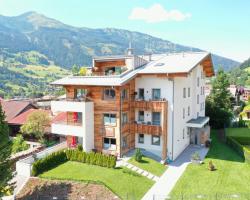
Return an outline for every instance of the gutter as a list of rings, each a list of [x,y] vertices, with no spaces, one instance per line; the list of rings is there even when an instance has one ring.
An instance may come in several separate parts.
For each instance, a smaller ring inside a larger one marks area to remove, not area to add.
[[[172,117],[172,159],[173,161],[174,149],[174,145],[173,147],[174,143],[174,79],[172,80],[173,86],[172,99],[173,103],[172,101],[173,106]]]

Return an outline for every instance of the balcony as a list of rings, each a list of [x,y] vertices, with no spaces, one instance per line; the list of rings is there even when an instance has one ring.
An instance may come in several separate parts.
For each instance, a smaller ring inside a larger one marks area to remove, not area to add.
[[[147,134],[160,136],[162,133],[162,127],[159,125],[155,125],[143,123],[136,123],[134,124],[135,130],[135,132],[138,133]]]
[[[83,99],[64,99],[56,101],[51,101],[51,109],[52,113],[61,112],[80,112],[84,114],[87,110],[89,110],[93,109],[93,102],[89,101],[85,98],[81,98]]]
[[[66,123],[61,122],[51,123],[51,132],[54,134],[63,135],[67,136],[68,135],[72,136],[83,137],[84,133],[85,133],[85,129],[83,125],[70,123],[64,122]]]
[[[135,99],[133,103],[134,108],[137,109],[144,110],[161,111],[164,107],[165,106],[167,105],[167,101],[165,99],[155,100],[147,100],[139,99]]]

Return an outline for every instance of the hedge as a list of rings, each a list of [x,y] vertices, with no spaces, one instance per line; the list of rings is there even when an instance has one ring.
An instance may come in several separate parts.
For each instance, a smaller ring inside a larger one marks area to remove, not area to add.
[[[245,147],[238,142],[240,141],[238,141],[234,138],[229,136],[226,141],[228,145],[232,147],[239,155],[245,159],[245,162],[250,163],[250,151]]]
[[[32,168],[32,175],[35,176],[36,176],[57,166],[67,161],[67,159],[65,151],[61,150],[61,151],[51,153],[51,154],[45,157],[34,162]]]
[[[231,136],[231,137],[237,141],[242,145],[250,145],[250,137],[245,137]]]
[[[66,155],[68,160],[73,161],[75,161],[89,164],[101,166],[103,167],[114,168],[116,164],[116,157],[109,155],[102,154],[100,153],[96,153],[92,152],[88,153],[82,151],[76,150],[74,150],[70,149],[72,150],[66,150]]]
[[[114,168],[116,165],[116,157],[110,155],[106,155],[99,153],[89,152],[89,153],[82,151],[77,150],[79,149],[70,149],[68,150],[63,150],[56,152],[53,153],[49,155],[44,158],[40,159],[33,163],[32,172],[32,176],[36,176],[53,168],[70,160],[71,161],[75,161],[89,164],[96,165],[103,167]]]

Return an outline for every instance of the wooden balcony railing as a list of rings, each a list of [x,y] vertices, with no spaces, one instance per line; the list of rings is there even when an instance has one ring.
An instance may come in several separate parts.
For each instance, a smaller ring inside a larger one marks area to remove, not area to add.
[[[167,104],[167,101],[165,100],[147,100],[149,101],[145,100],[135,100],[134,102],[133,100],[133,105],[135,109],[138,108],[136,109],[146,110],[161,111],[164,106],[164,104]]]
[[[162,127],[159,125],[154,125],[142,124],[138,124],[136,123],[134,124],[135,128],[135,132],[138,133],[147,134],[160,136],[162,133]]]

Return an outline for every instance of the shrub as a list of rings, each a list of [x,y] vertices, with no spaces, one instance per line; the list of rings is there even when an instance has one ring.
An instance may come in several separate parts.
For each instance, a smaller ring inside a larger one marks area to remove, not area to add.
[[[79,143],[77,147],[78,151],[83,151],[83,146],[80,144]]]
[[[212,161],[209,161],[208,168],[210,171],[214,171],[215,170],[215,166],[213,165]]]
[[[99,153],[92,152],[88,153],[82,151],[69,149],[70,150],[66,150],[66,155],[67,159],[71,161],[75,161],[89,164],[96,165],[104,167],[114,168],[116,165],[116,157]]]
[[[141,162],[142,160],[142,158],[143,154],[142,154],[140,149],[139,148],[137,149],[136,150],[134,157],[137,162]]]
[[[205,147],[208,148],[211,146],[211,141],[207,140],[205,142]]]
[[[245,162],[250,163],[250,151],[245,147],[240,144],[242,143],[237,142],[239,141],[232,137],[227,137],[227,141],[226,139],[227,144],[233,148],[241,157],[245,159]]]
[[[12,145],[12,153],[14,154],[28,149],[29,147],[29,146],[25,141],[22,135],[20,133],[14,140],[13,138]]]
[[[38,160],[33,163],[32,170],[32,175],[35,176],[36,176],[57,166],[67,161],[67,157],[65,151],[63,150],[60,151],[52,153],[44,158]]]

